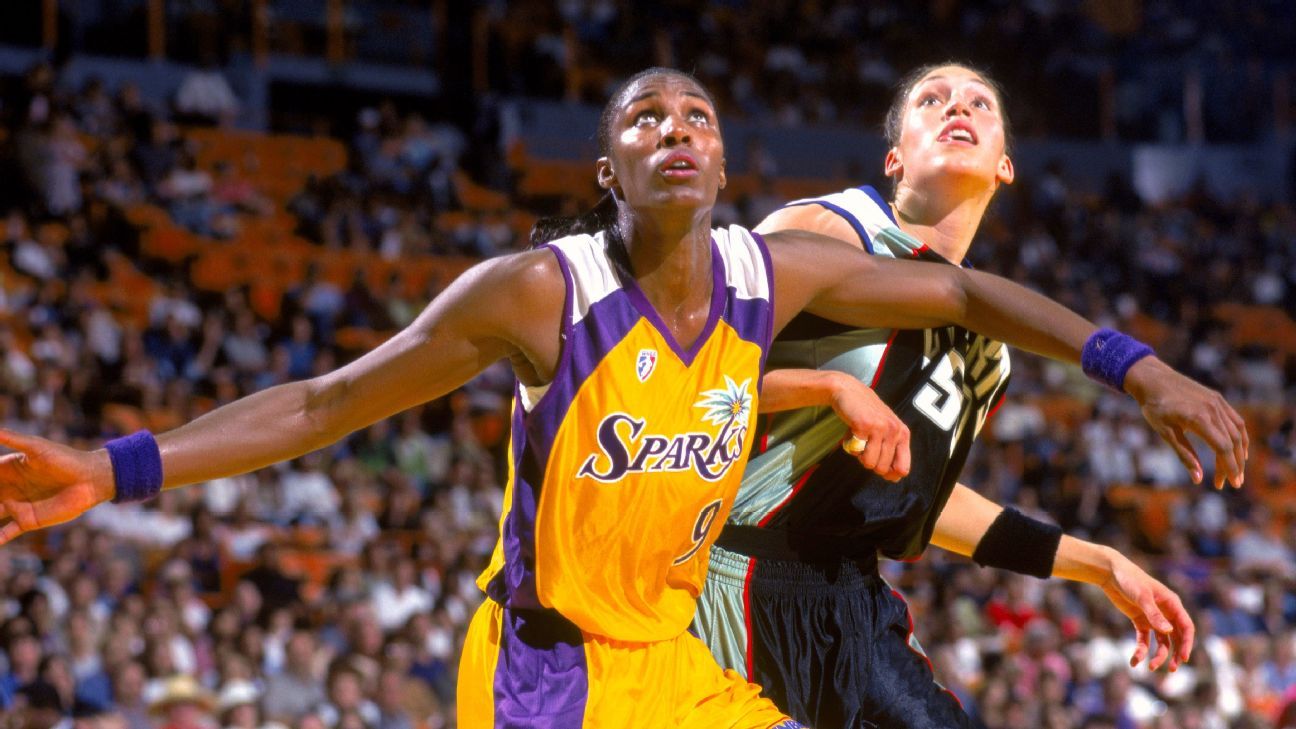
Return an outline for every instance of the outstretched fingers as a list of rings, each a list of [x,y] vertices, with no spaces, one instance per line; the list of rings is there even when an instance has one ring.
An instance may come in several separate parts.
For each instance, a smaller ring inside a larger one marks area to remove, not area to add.
[[[1151,645],[1151,631],[1143,620],[1130,619],[1135,628],[1136,644],[1134,652],[1131,657],[1129,664],[1131,668],[1136,667],[1148,655]]]
[[[1139,570],[1130,574],[1133,579],[1119,579],[1113,588],[1107,591],[1115,606],[1129,618],[1135,630],[1136,645],[1129,662],[1132,668],[1147,658],[1149,670],[1155,671],[1165,666],[1172,672],[1189,659],[1195,638],[1195,628],[1178,595],[1160,582]],[[1155,647],[1152,642],[1155,637]]]
[[[0,546],[6,544],[23,533],[23,531],[16,520],[7,516],[0,519]]]
[[[1138,605],[1144,620],[1156,635],[1156,650],[1149,662],[1149,669],[1154,671],[1160,668],[1170,656],[1171,637],[1174,627],[1162,612],[1151,590],[1143,590],[1137,597]]]
[[[1249,443],[1244,422],[1218,393],[1213,393],[1213,401],[1206,415],[1189,421],[1189,427],[1206,442],[1216,455],[1214,486],[1221,489],[1226,481],[1232,483],[1235,488],[1240,488],[1244,481],[1244,472]]]
[[[31,451],[35,444],[34,439],[29,436],[24,435],[8,429],[0,428],[0,445],[11,450],[25,453]]]
[[[1172,673],[1189,660],[1195,641],[1195,627],[1179,596],[1161,583],[1153,580],[1151,588],[1138,595],[1139,608],[1142,614],[1135,624],[1144,623],[1156,634],[1157,650],[1149,662],[1149,669],[1155,671],[1165,665]]]
[[[1194,447],[1182,430],[1174,427],[1165,427],[1157,429],[1164,441],[1170,445],[1183,465],[1187,470],[1193,483],[1200,484],[1204,476],[1203,469]]]
[[[1169,669],[1175,671],[1179,664],[1188,662],[1195,643],[1195,626],[1190,615],[1183,605],[1179,596],[1167,588],[1163,588],[1167,594],[1162,600],[1163,611],[1174,625],[1175,646],[1176,650]]]
[[[1148,662],[1148,669],[1154,672],[1160,669],[1172,655],[1171,651],[1172,639],[1168,634],[1154,631],[1156,646],[1156,651],[1152,657]]]
[[[0,545],[7,543],[23,533],[23,529],[17,517],[16,503],[6,500],[0,502]]]
[[[1245,421],[1241,415],[1232,407],[1223,401],[1221,396],[1222,416],[1234,434],[1234,456],[1240,467],[1235,487],[1241,487],[1245,480],[1245,466],[1249,456],[1249,436]]]

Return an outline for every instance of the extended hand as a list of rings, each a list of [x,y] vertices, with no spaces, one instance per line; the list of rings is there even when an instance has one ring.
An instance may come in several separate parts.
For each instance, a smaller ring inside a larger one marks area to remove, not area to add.
[[[1191,475],[1194,483],[1200,483],[1203,477],[1203,469],[1187,434],[1192,433],[1203,439],[1216,455],[1214,485],[1219,490],[1227,479],[1236,488],[1243,486],[1245,464],[1249,454],[1249,439],[1243,418],[1216,392],[1177,372],[1155,357],[1147,357],[1136,363],[1126,375],[1125,388],[1140,404],[1144,417],[1151,426],[1174,450]]]
[[[1111,574],[1100,585],[1106,595],[1117,608],[1130,619],[1136,630],[1137,646],[1130,662],[1131,667],[1135,666],[1149,654],[1152,634],[1156,633],[1157,651],[1149,661],[1149,669],[1154,671],[1166,664],[1172,672],[1189,659],[1195,638],[1195,626],[1178,596],[1165,585],[1151,576],[1123,555],[1113,552]]]
[[[910,433],[908,428],[870,387],[853,378],[845,377],[842,385],[834,391],[832,406],[839,418],[846,423],[852,434],[844,445],[846,450],[857,458],[864,467],[893,482],[900,480],[910,472]]]
[[[105,451],[88,452],[72,448],[44,439],[0,429],[0,445],[17,452],[0,456],[0,546],[21,534],[71,520],[113,495],[113,480],[111,464]]]

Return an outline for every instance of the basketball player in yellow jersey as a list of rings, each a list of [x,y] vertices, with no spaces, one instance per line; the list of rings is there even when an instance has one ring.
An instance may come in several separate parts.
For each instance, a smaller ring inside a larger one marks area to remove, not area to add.
[[[353,363],[317,378],[260,391],[155,438],[147,431],[111,441],[101,451],[82,451],[32,436],[0,431],[0,444],[17,452],[0,458],[0,541],[75,517],[101,501],[148,498],[162,489],[247,472],[315,449],[406,408],[446,394],[498,359],[509,358],[519,381],[511,442],[512,464],[499,550],[483,580],[490,595],[473,620],[460,668],[459,710],[461,727],[720,727],[797,727],[736,674],[722,672],[701,642],[686,632],[706,567],[706,557],[730,506],[753,436],[744,424],[758,406],[760,368],[772,335],[802,309],[857,327],[918,328],[954,323],[1053,358],[1074,362],[1096,327],[1037,294],[993,276],[946,266],[865,257],[843,242],[791,230],[761,239],[740,228],[711,231],[709,216],[724,178],[724,149],[711,97],[693,78],[673,70],[653,69],[634,77],[612,97],[600,122],[597,179],[610,193],[608,215],[543,248],[482,263],[451,284],[407,329]],[[1182,438],[1191,430],[1221,455],[1245,448],[1245,434],[1223,399],[1149,357],[1133,365],[1125,381],[1150,418]]]

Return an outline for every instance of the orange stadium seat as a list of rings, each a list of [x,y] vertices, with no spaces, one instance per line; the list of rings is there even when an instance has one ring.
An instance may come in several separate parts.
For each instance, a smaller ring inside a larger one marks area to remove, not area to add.
[[[302,586],[303,597],[309,602],[314,602],[322,595],[325,587],[334,571],[341,567],[354,565],[356,560],[351,557],[320,549],[293,549],[287,548],[281,551],[282,568],[288,574],[301,578],[305,582]]]
[[[1155,349],[1163,347],[1171,332],[1171,327],[1165,323],[1138,311],[1130,320],[1127,327],[1130,334],[1147,343]]]
[[[776,178],[773,183],[774,190],[777,196],[785,200],[791,200],[822,195],[826,193],[842,190],[855,184],[844,180],[833,181],[816,178]]]
[[[727,183],[725,189],[721,191],[721,198],[725,200],[734,201],[745,195],[750,195],[759,189],[759,180],[755,175],[734,173],[726,175]]]
[[[141,237],[141,249],[146,255],[176,264],[196,255],[202,250],[203,244],[196,235],[176,225],[169,224],[146,229]]]
[[[169,214],[159,206],[147,203],[136,203],[123,210],[127,221],[138,227],[145,228],[170,224],[171,222]]]
[[[70,231],[66,225],[60,221],[52,221],[41,224],[37,229],[36,238],[41,244],[50,247],[62,248],[66,243],[70,235]]]
[[[523,170],[518,192],[525,198],[551,198],[572,197],[585,206],[592,206],[602,194],[602,190],[596,185],[593,166],[588,162],[583,161],[579,162],[552,160],[538,160],[532,159]]]
[[[110,403],[104,406],[102,416],[104,422],[112,426],[118,433],[131,433],[147,427],[148,418],[140,408],[120,403]]]
[[[454,175],[454,183],[460,201],[466,209],[482,212],[505,211],[510,207],[510,203],[506,195],[477,184],[466,174],[461,171],[457,171]]]
[[[1039,409],[1047,422],[1062,424],[1069,428],[1075,428],[1088,419],[1091,409],[1090,403],[1067,395],[1058,394],[1049,396],[1041,396],[1032,398],[1029,402]]]
[[[1296,323],[1288,313],[1277,307],[1231,303],[1224,303],[1215,307],[1214,312],[1217,317],[1231,326],[1232,345],[1236,346],[1257,345],[1271,348],[1289,355],[1296,355]]]
[[[1138,484],[1119,484],[1110,486],[1107,490],[1106,497],[1111,505],[1119,510],[1124,510],[1133,514],[1133,525],[1152,547],[1159,549],[1163,547],[1173,525],[1172,516],[1176,507],[1188,498],[1181,489],[1160,489]]]

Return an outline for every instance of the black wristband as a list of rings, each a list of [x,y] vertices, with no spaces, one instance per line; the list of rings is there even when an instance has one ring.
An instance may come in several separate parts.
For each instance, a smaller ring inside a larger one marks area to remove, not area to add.
[[[973,561],[982,566],[999,568],[1041,578],[1050,578],[1063,532],[1060,527],[1031,518],[1013,508],[1005,508],[990,526],[977,545],[972,556]]]

